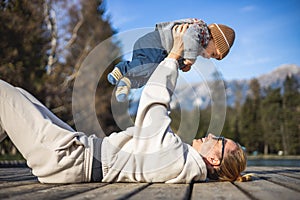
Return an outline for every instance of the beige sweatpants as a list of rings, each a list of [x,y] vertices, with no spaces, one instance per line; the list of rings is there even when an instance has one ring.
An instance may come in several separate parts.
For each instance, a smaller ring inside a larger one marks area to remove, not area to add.
[[[82,141],[89,141],[90,139],[82,133],[76,132],[69,126],[60,120],[35,98],[23,89],[16,88],[5,82],[0,80],[0,129],[5,130],[7,134],[18,149],[27,161],[27,165],[32,169],[32,173],[37,176],[40,182],[47,183],[63,183],[86,182],[90,182],[93,154],[92,149],[94,148],[92,144]]]

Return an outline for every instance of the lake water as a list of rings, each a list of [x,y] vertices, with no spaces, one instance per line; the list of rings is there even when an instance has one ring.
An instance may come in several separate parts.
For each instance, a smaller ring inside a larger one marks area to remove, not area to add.
[[[250,159],[247,161],[247,165],[250,166],[277,166],[294,167],[300,167],[300,160],[296,159]]]

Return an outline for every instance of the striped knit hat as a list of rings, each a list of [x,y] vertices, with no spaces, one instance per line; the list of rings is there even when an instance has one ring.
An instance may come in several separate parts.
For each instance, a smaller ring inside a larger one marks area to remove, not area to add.
[[[208,26],[213,39],[215,43],[217,50],[218,48],[222,56],[218,59],[220,60],[224,58],[228,53],[230,49],[234,42],[235,38],[235,33],[233,29],[225,25],[219,24],[215,24],[215,23]]]

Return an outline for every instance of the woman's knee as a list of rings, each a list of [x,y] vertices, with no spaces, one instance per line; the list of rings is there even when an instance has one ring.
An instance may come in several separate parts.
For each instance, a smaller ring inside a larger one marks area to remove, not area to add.
[[[1,96],[4,97],[8,97],[13,95],[17,92],[16,91],[15,87],[8,83],[2,80],[0,80],[0,98]]]

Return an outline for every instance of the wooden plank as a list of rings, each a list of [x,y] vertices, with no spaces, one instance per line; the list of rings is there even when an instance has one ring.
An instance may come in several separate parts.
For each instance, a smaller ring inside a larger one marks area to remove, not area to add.
[[[30,168],[24,167],[1,167],[0,165],[0,175],[9,174],[14,174],[15,172],[24,173],[30,173],[31,175],[31,171]]]
[[[227,182],[215,182],[195,183],[191,188],[189,184],[158,184],[136,183],[116,183],[112,184],[100,183],[63,184],[40,184],[32,174],[30,168],[0,168],[0,199],[60,199],[64,198],[73,199],[161,199],[265,199],[299,199],[300,195],[300,190],[299,186],[300,180],[300,167],[247,167],[246,173],[250,172],[258,175],[255,180],[241,183],[237,182],[233,183]]]
[[[93,190],[93,189],[102,187],[108,184],[104,183],[81,183],[79,184],[55,185],[50,186],[47,184],[39,184],[39,186],[45,186],[45,188],[41,188],[41,187],[35,191],[31,191],[28,193],[17,195],[16,196],[14,192],[14,196],[13,196],[8,199],[15,200],[25,200],[29,199],[33,200],[37,200],[44,199],[42,200],[51,199],[59,199],[68,198],[78,194]]]
[[[23,196],[27,193],[31,193],[39,191],[45,189],[50,188],[56,186],[54,185],[49,185],[37,183],[36,184],[24,185],[13,187],[11,187],[3,189],[0,190],[0,199],[5,199],[18,195]]]
[[[292,173],[288,172],[290,173],[281,173],[282,175],[293,178],[300,179],[300,174]]]
[[[139,200],[144,199],[142,200],[163,199],[170,199],[174,200],[179,199],[189,199],[190,193],[190,188],[191,188],[189,184],[165,184],[161,183],[163,184],[152,184],[148,187],[134,195],[127,199],[134,200]]]
[[[287,168],[286,172],[283,172],[282,174],[289,177],[300,179],[300,167],[296,168],[294,167],[292,168]]]
[[[6,181],[4,182],[13,181],[19,181],[17,180],[21,181],[27,179],[25,180],[32,179],[38,179],[34,176],[29,174],[23,174],[16,172],[16,174],[10,175],[11,174],[6,175],[2,175],[0,178],[0,182]]]
[[[35,177],[33,175],[21,173],[16,172],[13,174],[4,174],[0,176],[0,180],[2,181],[3,180],[9,181],[10,179],[14,179],[18,178],[21,179],[23,177],[33,177],[31,178]]]
[[[0,168],[0,188],[5,188],[3,187],[11,186],[11,184],[8,184],[8,182],[15,182],[12,185],[16,186],[17,185],[21,185],[21,183],[16,184],[16,182],[30,181],[31,182],[37,182],[37,178],[33,175],[32,174],[30,169],[26,167],[10,168],[6,167],[8,168]]]
[[[8,176],[11,176],[20,174],[25,175],[32,175],[31,170],[28,168],[0,168],[0,178]]]
[[[205,199],[228,199],[233,200],[238,199],[236,200],[244,199],[246,200],[250,198],[236,187],[236,186],[229,182],[207,182],[203,183],[198,183],[194,184],[191,198],[192,200]]]
[[[8,178],[2,178],[0,179],[0,183],[7,182],[11,182],[26,181],[24,180],[31,181],[37,181],[37,178],[32,176],[25,176],[19,175],[17,176],[10,177]]]
[[[28,168],[0,168],[0,182],[6,181],[4,182],[11,181],[16,181],[17,179],[22,180],[23,176],[27,181],[29,178],[34,179],[35,179],[35,176],[33,176],[30,169]]]
[[[299,175],[300,171],[300,167],[288,167],[272,166],[251,166],[246,168],[246,171],[256,170],[267,171],[286,171],[294,173],[298,173]]]
[[[294,171],[289,171],[289,169],[283,168],[276,168],[272,170],[272,168],[255,168],[255,167],[252,169],[257,169],[260,173],[257,174],[257,176],[264,179],[272,182],[289,188],[297,191],[300,192],[300,186],[299,188],[300,183],[300,179],[295,178],[287,176],[286,177],[286,173],[290,173]]]
[[[276,199],[280,199],[299,200],[300,192],[298,192],[280,185],[261,179],[257,179],[257,180],[246,182],[234,182],[234,184],[250,197],[254,199],[272,200]]]
[[[73,200],[77,200],[86,199],[84,200],[91,199],[95,199],[99,200],[104,199],[102,200],[113,199],[126,199],[131,196],[147,187],[150,184],[146,183],[116,183],[112,184],[109,184],[103,187],[99,188],[83,193],[73,196],[66,199]]]
[[[33,184],[38,183],[38,181],[36,177],[32,175],[31,170],[27,167],[7,167],[3,168],[4,167],[0,168],[0,190],[2,190],[9,191],[4,188],[15,187],[25,185],[29,185]]]
[[[300,179],[300,168],[298,167],[260,167],[256,167],[252,166],[252,167],[247,168],[246,173],[253,173],[257,174],[266,173],[274,173],[281,174],[281,175],[289,177],[294,178]]]
[[[24,185],[28,185],[36,183],[38,183],[38,181],[36,180],[27,180],[23,181],[19,181],[11,182],[13,181],[5,182],[1,182],[0,185],[0,190],[11,187],[14,187]]]

